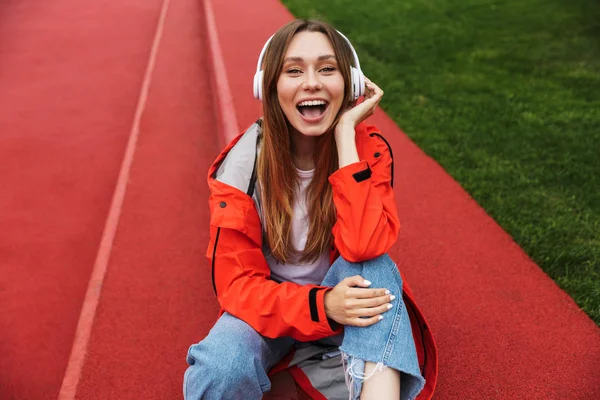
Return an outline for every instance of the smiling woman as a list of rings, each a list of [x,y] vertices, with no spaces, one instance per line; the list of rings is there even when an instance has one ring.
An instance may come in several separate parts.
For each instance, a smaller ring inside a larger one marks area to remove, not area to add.
[[[268,41],[260,55],[254,82],[254,96],[263,101],[263,117],[232,141],[218,157],[209,172],[211,220],[208,256],[212,266],[213,286],[221,307],[220,318],[206,338],[189,348],[184,385],[185,399],[260,399],[270,388],[269,374],[290,367],[297,382],[316,398],[385,399],[430,399],[437,379],[437,356],[433,336],[398,269],[387,253],[397,238],[400,226],[392,188],[393,168],[392,152],[376,127],[363,123],[375,110],[384,92],[362,74],[357,56],[349,41],[331,26],[316,20],[296,20],[282,27]]]

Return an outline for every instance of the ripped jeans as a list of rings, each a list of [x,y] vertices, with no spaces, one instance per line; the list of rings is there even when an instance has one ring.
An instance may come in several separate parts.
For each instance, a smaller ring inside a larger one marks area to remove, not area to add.
[[[372,282],[370,288],[386,288],[396,295],[392,309],[384,313],[384,319],[368,327],[345,326],[342,334],[314,342],[301,342],[289,337],[272,339],[263,337],[243,321],[227,313],[220,317],[205,339],[189,348],[187,359],[189,366],[184,375],[183,391],[185,400],[248,399],[261,399],[263,394],[272,388],[267,372],[295,347],[296,353],[290,365],[295,365],[305,372],[314,388],[328,399],[353,400],[359,399],[363,381],[386,368],[393,368],[401,372],[401,400],[414,400],[424,386],[425,380],[421,375],[408,314],[402,299],[402,281],[396,265],[386,254],[375,259],[359,263],[351,263],[340,257],[332,264],[321,285],[333,287],[346,277],[358,275]],[[365,360],[376,364],[375,370],[368,377],[364,373]]]

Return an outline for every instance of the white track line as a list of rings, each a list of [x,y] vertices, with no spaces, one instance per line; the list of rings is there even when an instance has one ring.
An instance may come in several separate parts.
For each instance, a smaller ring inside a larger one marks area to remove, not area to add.
[[[112,248],[124,200],[130,172],[139,135],[141,118],[144,112],[156,59],[163,32],[165,19],[169,5],[170,0],[163,0],[158,22],[146,70],[139,97],[129,138],[119,174],[118,179],[96,258],[82,307],[69,360],[62,383],[58,400],[74,400],[88,348],[93,325]]]
[[[225,141],[224,145],[228,143],[239,134],[239,130],[231,91],[227,77],[224,60],[222,54],[211,0],[204,0],[205,14],[209,45],[212,64],[213,80],[214,85],[213,90],[217,90],[218,100],[218,117],[225,132],[220,133],[224,136]]]

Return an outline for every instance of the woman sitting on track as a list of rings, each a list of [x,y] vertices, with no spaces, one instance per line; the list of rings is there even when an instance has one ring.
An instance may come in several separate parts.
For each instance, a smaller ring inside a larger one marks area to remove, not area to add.
[[[209,170],[211,220],[208,256],[211,263],[214,289],[221,307],[220,317],[206,338],[189,348],[184,384],[185,399],[260,399],[271,387],[268,375],[286,368],[307,393],[317,399],[430,399],[438,372],[434,340],[395,263],[386,255],[397,239],[400,225],[394,198],[392,152],[376,128],[362,122],[374,112],[384,92],[362,74],[357,56],[347,38],[324,22],[312,20],[294,20],[277,31],[261,51],[254,83],[255,96],[263,101],[263,117],[228,145]],[[365,99],[359,104],[355,101],[361,96]]]

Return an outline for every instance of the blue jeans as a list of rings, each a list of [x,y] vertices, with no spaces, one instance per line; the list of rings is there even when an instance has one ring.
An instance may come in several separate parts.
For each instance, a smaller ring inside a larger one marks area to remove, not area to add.
[[[341,397],[339,392],[327,398],[343,398],[358,399],[362,388],[362,382],[370,377],[364,375],[364,361],[376,363],[374,374],[388,367],[401,371],[401,400],[413,400],[423,388],[425,381],[421,375],[409,319],[402,297],[402,281],[396,265],[386,254],[375,259],[359,263],[348,262],[340,257],[333,264],[322,282],[323,286],[335,286],[346,277],[358,275],[372,282],[371,288],[386,288],[396,295],[392,309],[384,313],[384,320],[367,327],[345,326],[343,334],[339,337],[341,357],[346,381],[345,393]],[[250,399],[261,399],[263,394],[272,388],[267,372],[295,347],[305,345],[289,337],[272,339],[263,337],[246,323],[225,312],[215,324],[205,339],[189,348],[187,359],[189,366],[184,375],[184,396],[185,400]],[[336,343],[336,337],[325,338],[322,342]],[[335,356],[335,352],[329,354]]]

